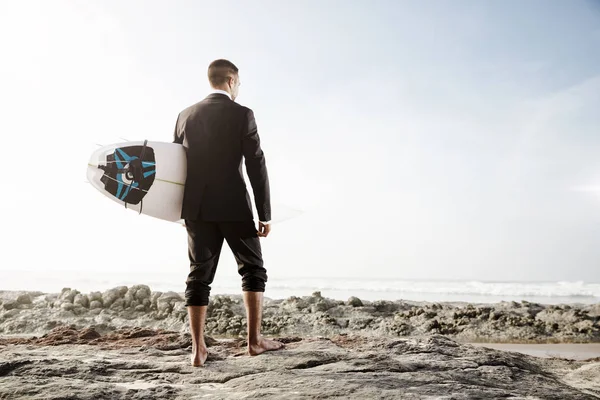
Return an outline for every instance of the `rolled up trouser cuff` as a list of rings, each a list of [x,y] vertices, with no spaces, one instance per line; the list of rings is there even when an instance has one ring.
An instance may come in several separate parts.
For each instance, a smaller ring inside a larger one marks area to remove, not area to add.
[[[242,290],[250,292],[265,292],[265,280],[261,278],[254,276],[247,276],[242,279]]]
[[[210,287],[204,284],[196,282],[189,282],[186,289],[185,294],[185,306],[207,306],[209,303]]]
[[[191,299],[186,298],[185,306],[187,307],[190,306],[208,306],[209,302],[208,298],[205,299],[201,298],[195,299],[197,298],[189,298]]]

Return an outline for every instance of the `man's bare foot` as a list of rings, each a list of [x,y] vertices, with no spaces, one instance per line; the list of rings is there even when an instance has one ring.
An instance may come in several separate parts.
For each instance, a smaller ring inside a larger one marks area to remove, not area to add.
[[[252,356],[258,355],[267,351],[273,351],[282,349],[284,347],[284,343],[277,341],[264,338],[261,337],[255,344],[248,343],[248,353]]]
[[[195,349],[192,352],[191,361],[191,365],[194,367],[199,367],[203,366],[207,358],[208,354],[206,347],[199,347],[197,352]]]

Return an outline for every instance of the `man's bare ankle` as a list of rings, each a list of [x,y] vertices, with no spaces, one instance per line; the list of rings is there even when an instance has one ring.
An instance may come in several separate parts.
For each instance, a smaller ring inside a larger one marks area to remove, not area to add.
[[[202,352],[203,352],[207,351],[207,347],[206,344],[202,344],[204,345],[198,345],[197,347],[193,345],[192,348],[192,352],[196,352],[198,350]]]
[[[247,339],[247,343],[250,345],[259,345],[262,340],[262,335],[257,335],[259,336],[255,336],[249,337]]]

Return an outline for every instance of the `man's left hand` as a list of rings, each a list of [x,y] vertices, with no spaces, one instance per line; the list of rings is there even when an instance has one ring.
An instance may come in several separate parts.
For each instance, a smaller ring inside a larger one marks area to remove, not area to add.
[[[259,229],[257,233],[259,237],[267,237],[271,229],[271,224],[269,223],[264,223],[259,221]]]

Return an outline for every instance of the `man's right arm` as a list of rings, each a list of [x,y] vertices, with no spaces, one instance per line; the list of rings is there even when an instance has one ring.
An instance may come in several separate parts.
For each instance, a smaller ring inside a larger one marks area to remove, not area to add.
[[[271,221],[270,189],[265,157],[260,145],[260,139],[258,134],[256,122],[252,110],[248,109],[246,116],[246,126],[242,140],[242,150],[245,160],[246,170],[253,190],[255,202],[257,209],[259,221],[266,222]]]

